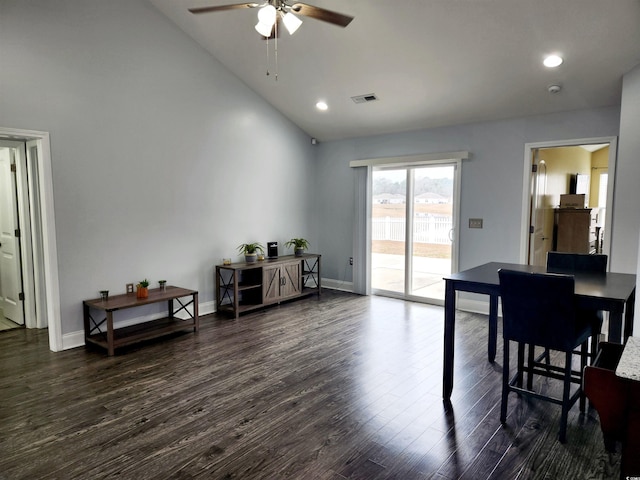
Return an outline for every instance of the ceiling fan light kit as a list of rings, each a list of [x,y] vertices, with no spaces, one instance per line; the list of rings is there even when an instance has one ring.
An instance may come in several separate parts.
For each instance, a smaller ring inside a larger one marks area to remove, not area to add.
[[[278,20],[280,19],[291,36],[301,27],[302,21],[296,15],[305,16],[336,25],[344,28],[352,21],[353,17],[311,5],[302,3],[289,4],[284,0],[267,0],[262,3],[244,3],[206,7],[190,8],[189,12],[193,14],[199,14],[246,8],[258,8],[258,22],[255,26],[255,30],[262,36],[267,39],[274,36],[276,40],[276,63],[277,61]]]
[[[270,37],[273,28],[273,24],[269,24],[265,23],[259,21],[255,26],[256,31],[261,35],[264,37]]]
[[[290,12],[283,14],[283,12],[280,12],[282,16],[285,27],[291,36],[294,34],[303,22],[300,19]]]
[[[277,12],[274,6],[269,4],[261,8],[258,12],[258,24],[254,27],[260,34],[266,37],[269,37],[276,21]]]

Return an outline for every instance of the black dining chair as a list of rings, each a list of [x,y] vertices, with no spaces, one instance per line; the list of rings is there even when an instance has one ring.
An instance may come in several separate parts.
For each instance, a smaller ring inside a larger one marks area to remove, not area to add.
[[[531,273],[501,269],[499,273],[503,320],[503,347],[504,355],[501,412],[501,422],[506,424],[508,395],[512,391],[524,395],[561,405],[561,414],[559,439],[563,444],[566,440],[567,421],[569,409],[580,399],[580,410],[584,411],[585,397],[581,387],[583,371],[587,363],[587,345],[589,337],[593,334],[591,323],[579,315],[575,305],[575,277],[568,275]],[[563,386],[561,398],[536,392],[533,388],[534,375],[562,380]],[[564,353],[564,361],[562,365],[541,362],[539,357],[534,359],[534,348],[537,346],[549,351],[558,351]],[[518,342],[516,374],[510,377],[510,342]],[[572,364],[574,350],[580,346],[580,370],[572,370]],[[525,363],[525,346],[529,346],[529,355]],[[524,373],[527,373],[527,386],[523,387]],[[577,385],[572,394],[572,383]]]
[[[605,274],[607,268],[608,256],[604,254],[587,254],[551,251],[547,253],[547,269],[549,272],[562,273],[590,273]]]
[[[608,256],[605,254],[587,254],[551,251],[547,253],[547,271],[553,273],[559,273],[572,274],[577,273],[600,274],[605,275],[607,270]],[[602,311],[592,310],[581,312],[581,315],[590,317],[594,333],[591,343],[590,357],[593,362],[598,351],[598,347],[604,315]]]

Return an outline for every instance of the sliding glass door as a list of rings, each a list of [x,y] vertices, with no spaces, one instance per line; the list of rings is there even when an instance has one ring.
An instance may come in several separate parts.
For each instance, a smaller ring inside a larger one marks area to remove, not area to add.
[[[457,163],[437,163],[412,167],[374,168],[372,173],[371,238],[371,285],[373,293],[419,300],[439,304],[444,302],[444,284],[442,277],[453,272],[455,257],[455,226],[457,222]]]

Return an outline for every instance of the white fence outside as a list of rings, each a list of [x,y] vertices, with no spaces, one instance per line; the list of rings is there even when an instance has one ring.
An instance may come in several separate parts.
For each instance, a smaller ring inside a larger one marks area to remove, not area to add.
[[[445,215],[436,215],[428,214],[423,217],[417,217],[413,219],[414,227],[413,238],[416,243],[446,244],[451,245],[450,233],[452,226],[452,217]],[[406,235],[406,223],[404,217],[376,217],[372,218],[372,239],[375,240],[405,241]]]

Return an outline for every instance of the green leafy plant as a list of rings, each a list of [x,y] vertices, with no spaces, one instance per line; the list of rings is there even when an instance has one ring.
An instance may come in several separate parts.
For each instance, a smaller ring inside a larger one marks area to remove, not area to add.
[[[138,284],[139,286],[144,288],[148,288],[150,282],[145,277],[145,279],[139,282]]]
[[[254,243],[248,243],[242,244],[237,247],[239,252],[245,254],[254,254],[258,252],[264,253],[264,248],[260,243],[256,242]]]
[[[309,243],[306,239],[302,238],[292,238],[292,239],[288,241],[285,243],[285,247],[292,247],[295,249],[305,249],[305,250],[309,249],[310,244]]]

